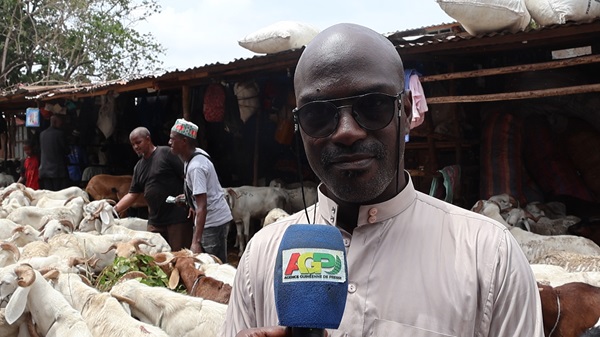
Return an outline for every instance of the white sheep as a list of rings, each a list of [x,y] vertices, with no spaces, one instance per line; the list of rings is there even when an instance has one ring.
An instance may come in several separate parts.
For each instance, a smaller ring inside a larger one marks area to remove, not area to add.
[[[564,268],[559,266],[546,264],[531,264],[530,266],[537,282],[555,287],[568,283],[577,282],[583,282],[600,288],[600,272],[569,272]]]
[[[540,264],[546,264],[559,266],[570,272],[600,272],[600,255],[590,255],[567,251],[550,251],[534,259],[529,263]]]
[[[23,247],[30,243],[37,241],[42,241],[41,232],[29,225],[20,225],[13,229],[12,235],[8,241],[13,243],[19,247]]]
[[[132,315],[142,321],[159,327],[171,336],[186,337],[205,336],[209,337],[218,335],[220,327],[224,322],[227,305],[182,294],[160,287],[150,287],[134,279],[115,284],[109,293],[120,301],[125,302],[130,306]]]
[[[66,219],[74,223],[79,223],[83,218],[83,199],[79,198],[75,198],[69,205],[60,207],[48,208],[41,208],[34,206],[27,206],[21,207],[11,212],[7,217],[7,219],[11,220],[18,224],[25,225],[27,224],[39,230],[43,223],[43,218],[47,217],[51,219]]]
[[[21,254],[18,248],[14,244],[6,242],[2,242],[0,245],[0,267],[4,267],[9,265],[14,264],[20,259]]]
[[[513,227],[509,230],[515,238],[530,263],[541,257],[545,256],[552,252],[565,251],[586,255],[593,255],[600,256],[600,247],[592,241],[586,238],[572,235],[561,235],[549,236],[541,235],[529,232],[517,227]]]
[[[71,273],[55,273],[51,276],[55,281],[54,288],[60,292],[74,308],[80,312],[94,337],[115,336],[140,337],[169,337],[166,332],[159,328],[150,324],[139,321],[130,316],[116,299],[107,293],[102,293],[84,283],[79,275]]]
[[[229,264],[222,264],[210,263],[208,264],[202,264],[197,268],[200,270],[207,276],[211,277],[230,285],[233,286],[233,280],[235,276],[237,269]]]
[[[147,231],[147,225],[148,221],[149,220],[136,217],[128,217],[124,218],[115,218],[115,220],[116,224],[133,230],[140,231]]]
[[[0,212],[0,218],[5,218],[14,210],[24,206],[30,206],[33,197],[27,192],[24,185],[20,184],[13,184],[2,191],[2,206]]]
[[[280,208],[273,208],[272,210],[268,212],[264,219],[263,223],[263,227],[264,227],[273,223],[281,219],[288,217],[289,215],[286,211]]]
[[[0,241],[3,240],[7,240],[11,238],[13,234],[14,229],[18,227],[19,225],[10,220],[6,219],[0,219]]]
[[[497,221],[505,226],[510,229],[512,226],[507,223],[504,218],[501,214],[501,206],[497,202],[490,200],[479,200],[471,209],[471,211],[484,215],[488,217]]]
[[[66,299],[47,282],[40,273],[28,265],[23,264],[10,268],[4,268],[0,273],[0,292],[2,300],[9,299],[5,312],[6,321],[11,324],[17,321],[27,309],[30,312],[39,334],[48,337],[93,337],[79,312],[69,305]]]
[[[114,244],[118,242],[125,242],[131,239],[128,235],[120,234],[97,235],[79,232],[75,232],[70,234],[59,234],[47,240],[51,247],[49,251],[49,255],[57,255],[65,259],[74,258],[88,259],[93,257],[98,259],[93,267],[94,272],[99,272],[107,266],[112,264],[115,258],[115,252],[108,249]]]
[[[48,243],[40,240],[41,241],[35,241],[27,244],[21,248],[21,259],[25,259],[35,257],[45,257],[49,254],[51,247]]]
[[[54,191],[43,189],[35,190],[31,190],[30,193],[32,196],[32,205],[36,205],[38,201],[45,197],[46,198],[60,200],[66,200],[77,197],[81,197],[87,202],[89,202],[89,198],[88,194],[84,190],[76,186],[72,186],[58,191]]]
[[[97,200],[89,203],[84,210],[87,214],[80,223],[79,230],[83,232],[95,230],[103,235],[108,234],[123,234],[135,239],[136,238],[145,239],[150,245],[143,247],[143,252],[148,255],[152,255],[161,252],[171,251],[171,247],[161,234],[145,231],[140,231],[134,230],[118,225],[115,220],[113,207],[105,200]]]

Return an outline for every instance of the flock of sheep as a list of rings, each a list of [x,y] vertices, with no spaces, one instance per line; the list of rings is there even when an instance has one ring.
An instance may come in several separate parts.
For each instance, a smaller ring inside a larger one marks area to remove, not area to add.
[[[14,183],[1,190],[0,223],[0,337],[69,336],[216,336],[223,322],[236,268],[208,254],[194,254],[188,250],[173,252],[161,235],[146,231],[146,220],[137,218],[120,218],[114,213],[111,201],[104,199],[89,202],[87,193],[78,187],[72,187],[56,192],[30,189],[21,184]],[[600,336],[600,327],[594,327],[600,316],[600,246],[590,238],[594,227],[581,225],[581,219],[567,214],[565,207],[559,203],[531,203],[521,208],[509,195],[498,195],[476,203],[471,210],[499,221],[509,229],[527,257],[539,287],[546,336],[578,337],[583,336]],[[270,211],[265,224],[286,214],[297,209],[289,208],[292,202],[296,202],[295,208],[303,208],[298,190],[274,186],[262,188],[232,188],[226,190],[235,220],[241,225],[237,233],[247,233],[249,218],[262,218]],[[158,266],[170,277],[168,287],[151,287],[139,281],[144,275],[129,273],[107,292],[98,291],[84,275],[97,275],[118,257],[130,257],[136,254],[150,255]],[[315,203],[316,189],[312,185],[308,190],[308,204]],[[180,284],[184,284],[187,294],[173,291]]]
[[[188,250],[173,252],[161,235],[146,231],[146,220],[135,218],[120,219],[114,214],[111,201],[105,200],[89,201],[87,193],[78,187],[72,187],[56,192],[44,190],[32,190],[20,184],[14,183],[1,190],[0,227],[0,337],[50,336],[64,337],[109,336],[216,336],[223,322],[236,268],[208,254],[194,254]],[[112,265],[117,256],[130,257],[135,254],[151,255],[155,263],[169,276],[169,287],[151,287],[139,281],[146,276],[135,271],[127,274],[108,292],[98,291],[84,275],[96,276],[106,267]],[[185,287],[187,295],[173,290],[181,282]]]
[[[473,206],[472,211],[483,214],[498,221],[506,226],[519,244],[529,262],[538,283],[542,305],[545,336],[577,337],[582,336],[600,336],[600,245],[600,223],[593,219],[581,219],[568,213],[565,205],[559,202],[540,203],[536,202],[520,207],[516,201],[507,194],[493,196],[487,200],[480,200]]]

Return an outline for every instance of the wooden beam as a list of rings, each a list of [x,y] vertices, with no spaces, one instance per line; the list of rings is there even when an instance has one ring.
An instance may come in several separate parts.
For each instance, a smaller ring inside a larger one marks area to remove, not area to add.
[[[427,98],[427,104],[463,103],[476,102],[487,102],[496,101],[515,100],[547,97],[596,92],[600,92],[600,84],[591,84],[587,85],[535,90],[516,92],[510,92],[493,94],[454,96],[449,96],[431,97]]]
[[[506,74],[530,71],[553,69],[573,66],[600,62],[600,55],[590,55],[570,59],[530,64],[503,67],[460,72],[423,76],[419,78],[421,82],[428,82],[456,79],[489,76]]]
[[[182,102],[183,118],[188,121],[191,121],[191,116],[190,95],[190,86],[188,85],[183,85],[182,88]]]

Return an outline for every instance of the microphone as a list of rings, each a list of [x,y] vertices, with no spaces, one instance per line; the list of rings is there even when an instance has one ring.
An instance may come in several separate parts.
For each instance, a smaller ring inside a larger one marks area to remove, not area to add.
[[[316,224],[295,224],[288,227],[283,236],[278,251],[274,275],[274,287],[276,307],[280,325],[291,328],[292,336],[297,337],[317,337],[325,336],[325,329],[337,329],[344,313],[348,289],[346,256],[342,236],[335,226]]]

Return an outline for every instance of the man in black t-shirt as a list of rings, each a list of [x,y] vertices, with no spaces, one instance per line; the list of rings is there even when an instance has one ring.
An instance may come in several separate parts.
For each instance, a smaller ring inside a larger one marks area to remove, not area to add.
[[[132,181],[129,193],[122,198],[114,207],[115,211],[121,212],[127,209],[142,192],[148,204],[148,231],[159,233],[165,238],[171,247],[172,251],[176,251],[186,248],[190,248],[193,234],[193,223],[192,218],[188,216],[188,209],[172,203],[165,203],[167,196],[177,196],[183,193],[183,162],[171,152],[169,146],[155,146],[151,140],[149,130],[143,127],[139,127],[130,132],[130,142],[135,152],[140,158],[134,168]]]

